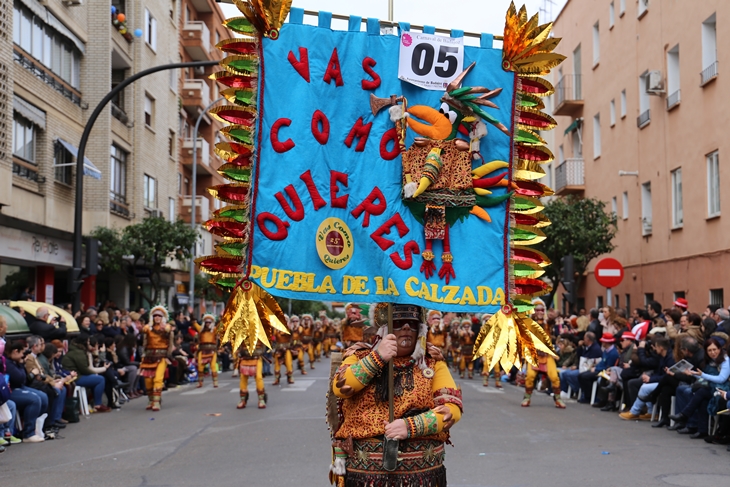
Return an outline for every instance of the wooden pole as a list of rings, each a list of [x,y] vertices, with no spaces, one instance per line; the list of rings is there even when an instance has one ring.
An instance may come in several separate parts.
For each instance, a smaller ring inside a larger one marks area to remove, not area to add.
[[[394,420],[394,357],[388,362],[388,391],[389,413],[389,421],[391,424]],[[388,303],[388,334],[393,334],[393,307],[392,303]]]

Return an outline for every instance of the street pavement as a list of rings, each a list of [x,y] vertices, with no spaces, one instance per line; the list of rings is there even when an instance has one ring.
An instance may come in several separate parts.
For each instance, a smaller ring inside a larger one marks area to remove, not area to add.
[[[190,385],[164,392],[161,413],[145,411],[146,400],[141,397],[113,413],[94,414],[63,430],[64,439],[35,444],[16,444],[0,455],[0,486],[136,487],[241,486],[250,487],[327,486],[330,458],[329,435],[324,419],[329,363],[324,359],[305,377],[295,371],[295,385],[272,386],[270,377],[266,380],[269,403],[265,410],[257,410],[254,391],[248,408],[236,411],[238,380],[223,372],[220,387],[214,390],[209,379],[201,390]],[[449,487],[505,487],[510,486],[613,487],[617,485],[715,487],[730,482],[730,455],[725,446],[712,445],[667,431],[650,428],[649,423],[621,421],[617,415],[569,401],[567,410],[556,410],[550,397],[536,392],[530,408],[520,408],[523,390],[507,384],[503,391],[482,387],[479,376],[472,380],[457,380],[463,388],[465,414],[452,431],[453,447],[447,447],[446,463]]]

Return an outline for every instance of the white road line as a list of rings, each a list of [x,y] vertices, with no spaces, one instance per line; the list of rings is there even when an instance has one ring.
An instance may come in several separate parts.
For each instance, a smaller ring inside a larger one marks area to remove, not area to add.
[[[304,380],[306,379],[300,379],[296,380],[294,384],[287,384],[280,389],[283,391],[288,391],[303,392],[307,390],[315,381],[314,379]]]

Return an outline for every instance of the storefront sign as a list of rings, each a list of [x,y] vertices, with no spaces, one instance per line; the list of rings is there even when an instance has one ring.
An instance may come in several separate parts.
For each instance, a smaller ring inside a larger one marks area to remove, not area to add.
[[[68,267],[72,267],[73,245],[71,241],[53,238],[8,227],[0,227],[0,258],[14,259],[43,264],[49,264]]]

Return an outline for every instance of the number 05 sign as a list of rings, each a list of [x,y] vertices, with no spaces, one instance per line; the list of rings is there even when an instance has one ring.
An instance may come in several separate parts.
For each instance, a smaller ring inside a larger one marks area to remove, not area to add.
[[[402,32],[400,39],[399,66],[398,77],[402,80],[428,90],[443,90],[463,69],[464,47],[463,38],[453,38],[413,32]]]

